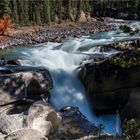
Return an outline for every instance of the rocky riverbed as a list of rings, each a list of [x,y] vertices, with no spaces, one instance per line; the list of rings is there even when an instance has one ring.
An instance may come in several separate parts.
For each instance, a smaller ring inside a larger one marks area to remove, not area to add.
[[[0,139],[3,140],[15,139],[18,140],[26,140],[30,139],[34,140],[38,140],[45,139],[43,140],[51,139],[49,140],[60,139],[76,139],[90,135],[95,136],[101,133],[100,132],[99,128],[94,124],[87,120],[87,118],[80,112],[78,107],[65,107],[60,110],[54,109],[49,102],[50,95],[49,94],[50,89],[54,86],[49,72],[44,69],[32,67],[8,65],[6,66],[0,67],[0,84],[1,88],[0,95]],[[101,135],[101,137],[110,137],[112,136],[106,135]]]
[[[14,30],[17,32],[12,35],[14,36],[5,37],[3,42],[1,43],[0,44],[0,48],[11,48],[12,46],[23,45],[31,45],[40,43],[55,42],[60,42],[64,39],[68,37],[75,37],[88,36],[97,32],[103,31],[107,31],[113,29],[114,27],[113,25],[109,25],[108,22],[102,21],[98,21],[95,19],[90,21],[75,23],[66,23],[44,26],[32,27],[32,29],[30,32],[30,27],[24,28],[23,29],[22,33],[17,31],[20,30],[20,27]],[[29,32],[27,31],[28,29],[29,31]],[[94,21],[95,20],[97,21]]]

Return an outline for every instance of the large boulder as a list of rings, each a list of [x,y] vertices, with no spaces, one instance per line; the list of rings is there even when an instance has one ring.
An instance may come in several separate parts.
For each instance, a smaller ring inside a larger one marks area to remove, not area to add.
[[[83,136],[86,136],[90,134],[95,134],[97,131],[97,127],[92,122],[88,121],[88,119],[80,112],[78,107],[77,107],[67,106],[69,107],[65,107],[60,110],[61,114],[62,112],[63,119],[61,127],[60,126],[59,130],[60,139],[74,139],[79,138]]]
[[[132,92],[127,103],[124,107],[120,112],[120,116],[122,121],[123,122],[127,120],[129,120],[133,118],[140,119],[140,88],[134,88],[132,91]]]
[[[6,66],[0,68],[0,88],[1,86],[0,93],[0,105],[3,105],[11,102],[20,100],[24,98],[26,98],[36,100],[41,99],[43,95],[44,96],[49,97],[49,91],[53,86],[52,80],[50,75],[48,71],[44,69],[34,68],[30,67],[18,66]]]
[[[140,87],[140,74],[139,76],[140,68],[140,62],[139,64],[140,57],[140,53],[126,52],[125,53],[119,54],[110,58],[108,58],[102,61],[84,64],[79,74],[79,76],[85,87],[87,95],[92,105],[93,109],[96,114],[103,114],[116,112],[116,110],[120,110],[131,100],[129,99],[133,97],[133,89],[136,88]],[[139,92],[137,92],[137,96],[140,96]],[[133,113],[135,113],[134,109],[133,108]],[[125,114],[125,117],[127,117],[127,114]]]
[[[45,136],[47,136],[51,134],[49,133],[53,133],[58,130],[58,129],[61,124],[62,118],[58,112],[53,108],[49,105],[43,102],[37,102],[35,103],[30,107],[28,111],[27,122],[28,127],[36,130],[40,131],[40,133]]]
[[[0,88],[1,86],[0,93],[0,138],[4,137],[6,135],[11,135],[7,137],[9,138],[13,137],[12,133],[22,129],[28,128],[27,119],[27,113],[30,107],[33,103],[37,101],[42,100],[46,102],[49,100],[45,100],[50,97],[49,92],[50,89],[52,89],[53,85],[51,77],[49,73],[46,69],[42,68],[29,67],[23,66],[2,66],[4,67],[0,67]],[[16,136],[18,137],[17,139],[25,139],[24,137],[28,138],[30,134],[26,135],[28,136],[24,135],[23,137]],[[31,139],[35,139],[32,135]]]

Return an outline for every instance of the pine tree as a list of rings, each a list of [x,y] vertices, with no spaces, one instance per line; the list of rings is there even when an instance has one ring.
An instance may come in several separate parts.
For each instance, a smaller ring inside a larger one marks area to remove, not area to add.
[[[41,16],[39,8],[37,4],[36,3],[34,9],[35,7],[34,11],[35,9],[35,23],[37,24],[41,24]]]
[[[11,12],[11,10],[9,6],[10,6],[10,0],[0,0],[0,17],[6,16],[10,16]]]
[[[17,7],[19,19],[19,23],[22,24],[24,24],[24,17],[25,13],[23,7],[24,9],[24,1],[22,0],[17,0],[17,4],[18,6]]]
[[[81,14],[82,4],[82,0],[78,0],[77,9],[76,21],[79,21]]]
[[[46,23],[50,24],[51,20],[50,9],[50,0],[44,0],[44,8],[43,6],[44,12],[44,19],[45,23]]]
[[[41,10],[40,3],[41,5],[40,1],[29,1],[29,8],[30,6],[29,11],[29,19],[30,23],[35,24],[41,24]]]
[[[18,23],[19,21],[18,16],[17,5],[17,1],[16,0],[12,0],[11,2],[12,6],[11,10],[12,8],[12,18],[13,18],[15,23]]]
[[[97,1],[98,0],[93,0],[92,5],[92,16],[96,16],[97,8],[97,4],[98,6]]]
[[[29,10],[28,14],[29,18],[29,23],[32,24],[33,24],[33,12],[34,14],[33,9],[34,9],[33,6],[34,6],[33,1],[31,1],[29,0]]]
[[[62,0],[57,0],[58,2],[58,13],[59,23],[63,22],[62,21]]]
[[[68,0],[67,7],[67,11],[66,18],[71,20],[71,0]]]
[[[24,8],[23,9],[25,14],[24,15],[24,24],[29,24],[29,1],[28,0],[24,0]]]

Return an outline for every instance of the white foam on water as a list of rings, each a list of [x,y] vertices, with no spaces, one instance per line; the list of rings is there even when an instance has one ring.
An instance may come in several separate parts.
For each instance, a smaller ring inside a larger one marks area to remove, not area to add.
[[[72,40],[72,42],[69,40],[63,44],[59,50],[51,50],[50,47],[42,47],[29,49],[28,52],[26,49],[26,52],[22,51],[23,54],[28,56],[28,59],[24,60],[22,60],[23,65],[41,66],[45,67],[49,70],[52,77],[54,86],[52,90],[51,91],[51,102],[55,108],[59,110],[63,107],[68,106],[78,106],[81,112],[91,121],[97,125],[100,123],[102,123],[106,126],[105,131],[106,132],[115,134],[116,132],[115,128],[116,124],[116,116],[112,115],[96,117],[91,110],[87,99],[85,95],[85,90],[82,83],[80,81],[78,77],[78,73],[76,69],[79,65],[83,61],[88,59],[90,57],[87,55],[74,53],[80,46],[81,40]],[[85,45],[87,40],[87,45],[89,40],[87,39],[84,41]],[[97,52],[99,52],[97,48],[97,50],[92,49],[92,51]],[[74,48],[68,48],[72,46]],[[56,47],[55,44],[54,47]],[[24,58],[26,58],[25,55]],[[68,47],[66,46],[69,45]]]
[[[14,52],[19,56],[22,57],[22,64],[26,65],[37,66],[41,66],[45,67],[49,70],[53,80],[54,86],[52,90],[51,91],[51,102],[55,107],[58,110],[66,106],[78,106],[81,112],[91,121],[97,125],[102,122],[105,126],[105,132],[114,134],[119,132],[120,127],[120,123],[117,115],[107,115],[98,117],[94,115],[90,108],[90,106],[87,99],[85,95],[85,90],[82,83],[80,81],[78,77],[77,67],[84,61],[89,61],[88,58],[89,58],[89,54],[94,55],[102,55],[108,56],[118,52],[114,50],[107,52],[100,52],[100,47],[97,47],[97,46],[111,43],[115,41],[117,41],[135,38],[123,33],[118,30],[115,31],[107,32],[100,33],[90,38],[89,36],[85,36],[81,38],[71,38],[67,40],[63,41],[63,43],[62,44],[58,43],[52,43],[50,42],[46,44],[42,44],[30,49],[25,49],[23,48],[18,51]],[[13,54],[11,54],[15,56],[17,55]]]

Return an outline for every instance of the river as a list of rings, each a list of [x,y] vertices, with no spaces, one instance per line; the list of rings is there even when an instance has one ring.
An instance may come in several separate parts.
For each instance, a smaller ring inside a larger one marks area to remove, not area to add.
[[[129,36],[129,34],[125,34],[118,29],[107,32],[101,32],[94,35],[86,36],[79,38],[69,38],[65,39],[62,43],[53,43],[49,42],[46,44],[39,44],[31,47],[27,47],[19,46],[11,50],[5,51],[1,51],[0,54],[1,57],[7,57],[11,59],[20,59],[22,65],[32,66],[36,66],[40,67],[41,66],[45,67],[49,70],[53,80],[54,87],[51,91],[51,104],[58,110],[66,106],[78,106],[81,112],[91,121],[97,125],[101,123],[105,125],[105,132],[113,134],[119,133],[121,132],[119,119],[118,114],[114,115],[96,116],[94,114],[91,110],[86,97],[84,88],[82,84],[78,78],[78,68],[80,64],[84,61],[88,61],[91,55],[93,56],[100,55],[107,57],[118,52],[112,49],[108,52],[103,53],[99,52],[99,45],[108,44],[117,41],[128,40],[136,38],[140,35],[138,34],[134,36]],[[135,28],[140,26],[140,22],[130,23],[130,25]]]

